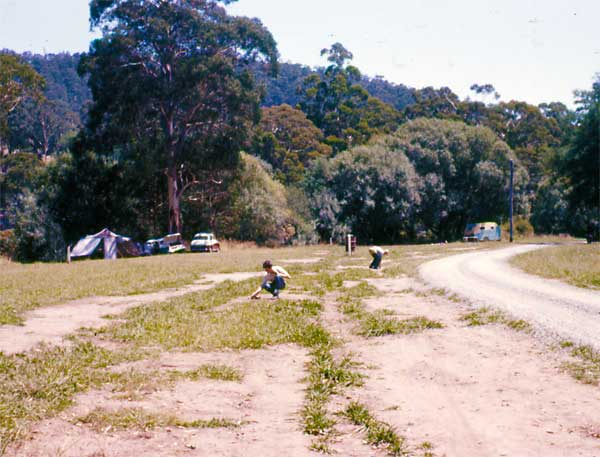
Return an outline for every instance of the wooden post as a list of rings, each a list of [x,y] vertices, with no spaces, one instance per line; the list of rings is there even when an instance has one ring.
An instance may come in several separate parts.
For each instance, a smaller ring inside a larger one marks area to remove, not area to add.
[[[69,244],[67,247],[67,263],[71,264],[71,248]]]

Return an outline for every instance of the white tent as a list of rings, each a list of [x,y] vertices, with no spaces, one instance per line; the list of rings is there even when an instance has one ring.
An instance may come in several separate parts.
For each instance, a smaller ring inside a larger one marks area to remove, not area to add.
[[[117,259],[117,247],[118,243],[130,241],[130,238],[116,234],[105,228],[96,234],[87,236],[81,239],[73,248],[71,252],[71,258],[90,256],[96,249],[102,240],[103,242],[104,259]]]

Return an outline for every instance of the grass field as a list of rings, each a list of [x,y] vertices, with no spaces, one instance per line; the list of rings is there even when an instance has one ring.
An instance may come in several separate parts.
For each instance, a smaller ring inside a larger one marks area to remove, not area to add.
[[[262,260],[272,259],[274,263],[283,263],[294,274],[308,269],[325,271],[341,258],[346,266],[359,265],[369,265],[370,257],[365,247],[359,247],[354,257],[345,258],[343,248],[339,246],[320,245],[274,249],[262,248],[232,248],[217,254],[195,254],[191,253],[127,259],[120,259],[116,261],[92,260],[78,261],[71,264],[61,263],[49,263],[21,264],[8,261],[0,258],[0,324],[18,324],[22,322],[23,313],[29,310],[85,297],[100,296],[118,296],[145,293],[190,284],[209,273],[220,273],[261,271]],[[385,271],[389,275],[405,274],[414,275],[419,264],[433,256],[449,255],[465,247],[459,243],[443,245],[409,245],[392,247],[390,256],[383,262],[396,264]],[[318,264],[286,263],[285,259],[328,257]],[[468,245],[469,248],[491,247],[487,245]]]
[[[317,437],[316,446],[325,450],[330,430],[335,422],[327,408],[330,396],[349,385],[361,385],[361,376],[354,370],[351,358],[334,359],[331,352],[337,343],[321,322],[322,300],[326,293],[345,294],[344,280],[362,281],[361,286],[349,292],[356,307],[359,299],[377,293],[363,281],[374,274],[365,268],[371,260],[366,247],[359,247],[354,256],[348,258],[340,246],[319,246],[272,249],[230,249],[217,255],[187,254],[112,261],[95,260],[64,264],[37,264],[25,265],[1,261],[0,291],[2,323],[18,323],[25,311],[88,296],[137,294],[191,283],[207,274],[243,271],[260,271],[262,261],[267,258],[286,266],[293,276],[289,291],[315,297],[310,300],[281,300],[273,306],[243,300],[234,307],[220,308],[232,300],[247,297],[256,286],[257,279],[219,284],[208,291],[195,292],[161,302],[133,308],[102,330],[83,331],[74,339],[72,347],[58,348],[40,346],[30,353],[7,356],[0,353],[0,381],[3,386],[0,403],[0,456],[4,446],[21,436],[30,422],[53,416],[69,407],[77,393],[108,384],[117,395],[133,397],[147,386],[169,385],[179,379],[200,376],[241,379],[244,373],[231,372],[231,367],[202,367],[202,373],[151,373],[131,372],[117,374],[107,371],[107,367],[126,361],[142,360],[168,350],[205,351],[257,348],[284,343],[294,343],[307,349],[311,354],[306,402],[302,414],[306,433]],[[430,259],[459,252],[466,247],[461,244],[392,247],[390,255],[384,259],[384,276],[414,275],[419,264]],[[178,424],[178,418],[157,416],[150,412],[127,410],[110,417],[100,410],[82,422],[103,424],[111,420],[115,427]],[[404,328],[396,328],[392,316],[382,316],[378,323],[384,322],[389,331],[369,334],[404,332]],[[94,343],[98,339],[118,344],[119,350],[102,349]],[[303,263],[296,260],[321,258],[318,262]],[[369,317],[363,313],[359,320]]]
[[[305,401],[300,414],[304,431],[314,438],[313,449],[327,452],[335,434],[336,423],[342,416],[365,429],[367,443],[386,446],[390,455],[404,455],[403,438],[359,403],[351,403],[341,416],[331,412],[332,395],[342,395],[345,388],[362,386],[363,375],[350,355],[335,355],[339,342],[321,317],[326,300],[355,324],[354,334],[361,338],[375,338],[383,335],[416,333],[443,326],[420,315],[407,320],[383,311],[367,312],[361,300],[377,296],[379,292],[364,279],[380,275],[365,268],[371,260],[366,247],[359,247],[354,256],[348,258],[340,246],[274,248],[233,248],[218,254],[187,254],[112,261],[95,260],[64,264],[42,264],[22,265],[0,260],[0,323],[18,323],[25,311],[82,297],[136,294],[184,285],[201,279],[205,274],[260,270],[262,261],[268,258],[286,267],[294,277],[285,293],[306,295],[311,299],[283,300],[269,304],[245,300],[257,284],[257,279],[217,284],[211,289],[133,308],[114,320],[108,320],[105,329],[82,330],[72,338],[72,346],[60,348],[40,346],[26,353],[7,356],[0,354],[0,456],[8,444],[23,437],[32,422],[55,416],[71,406],[77,393],[108,385],[117,398],[134,398],[146,391],[170,386],[182,379],[206,378],[241,383],[245,373],[226,365],[203,365],[190,372],[166,371],[151,372],[131,370],[118,373],[107,368],[121,363],[151,359],[166,351],[231,351],[291,343],[307,349],[310,359],[307,369]],[[217,417],[204,421],[186,421],[167,413],[131,408],[109,412],[100,407],[78,421],[93,428],[142,429],[172,425],[180,427],[236,427],[228,418]],[[415,276],[417,269],[422,262],[470,250],[503,248],[507,243],[451,244],[391,246],[390,255],[385,257],[383,277]],[[598,279],[598,265],[593,264],[600,254],[599,246],[566,246],[531,253],[536,254],[564,252],[567,257],[558,263],[577,277],[574,266],[593,271],[592,277]],[[496,321],[497,315],[471,317],[475,325]],[[544,258],[538,260],[518,259],[526,265],[550,263]],[[317,258],[321,259],[307,264],[297,260]],[[579,280],[596,285],[592,279]]]
[[[18,324],[21,320],[23,312],[40,307],[92,296],[118,296],[145,293],[189,284],[209,273],[225,273],[237,271],[259,271],[262,260],[271,257],[275,260],[290,258],[295,255],[311,256],[322,247],[307,247],[300,250],[292,249],[234,249],[217,254],[184,254],[126,259],[120,259],[116,261],[92,260],[78,261],[71,264],[61,263],[50,263],[20,264],[0,259],[0,324]]]
[[[589,244],[582,244],[557,246],[522,254],[512,259],[512,264],[529,273],[549,278],[559,279],[575,286],[596,289],[600,289],[600,243]]]

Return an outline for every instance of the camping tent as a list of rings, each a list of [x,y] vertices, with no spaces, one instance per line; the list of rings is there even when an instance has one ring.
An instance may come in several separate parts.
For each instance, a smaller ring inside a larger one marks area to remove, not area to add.
[[[84,257],[92,255],[102,240],[103,244],[104,259],[117,259],[117,252],[130,256],[139,254],[138,250],[129,238],[116,234],[105,228],[99,232],[93,235],[89,235],[81,239],[73,248],[71,252],[71,258]]]

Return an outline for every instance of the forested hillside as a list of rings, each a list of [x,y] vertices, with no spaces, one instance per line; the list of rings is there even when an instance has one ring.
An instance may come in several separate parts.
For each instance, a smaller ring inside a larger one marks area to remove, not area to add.
[[[300,89],[304,80],[312,74],[322,75],[326,69],[322,68],[312,69],[304,65],[285,62],[279,64],[279,73],[275,76],[270,75],[268,69],[262,65],[253,65],[252,70],[258,82],[265,86],[265,95],[261,105],[267,107],[285,104],[295,107],[301,102]],[[375,97],[399,110],[414,102],[414,90],[402,84],[396,84],[388,81],[381,77],[371,78],[363,74],[358,84],[368,91],[371,96]]]
[[[61,258],[65,244],[105,226],[141,240],[175,230],[187,237],[200,230],[214,230],[221,236],[267,244],[303,243],[340,238],[350,231],[359,235],[360,242],[392,242],[453,240],[461,237],[465,223],[476,220],[506,221],[508,214],[508,172],[511,159],[516,169],[515,211],[524,228],[532,224],[536,232],[586,234],[598,223],[598,112],[600,105],[600,81],[578,93],[578,110],[572,110],[560,102],[532,105],[523,101],[504,101],[491,84],[473,84],[471,97],[462,99],[447,87],[413,89],[378,78],[368,78],[352,63],[354,55],[339,42],[320,52],[328,61],[326,68],[314,69],[298,64],[277,62],[276,41],[260,22],[228,16],[217,2],[207,2],[206,8],[185,1],[157,6],[151,3],[125,9],[131,0],[108,2],[93,2],[92,19],[95,26],[111,25],[85,55],[20,55],[5,50],[0,53],[0,226],[7,229],[0,239],[0,250],[20,260]],[[185,34],[165,40],[163,27],[176,17]],[[148,42],[161,51],[161,60],[149,51]],[[145,22],[152,14],[164,20]]]
[[[21,54],[23,60],[31,65],[46,81],[45,94],[48,99],[65,103],[71,111],[79,116],[79,125],[82,125],[82,120],[86,114],[86,104],[91,101],[91,93],[86,80],[78,75],[77,70],[81,54],[60,53],[43,55],[35,54]]]

